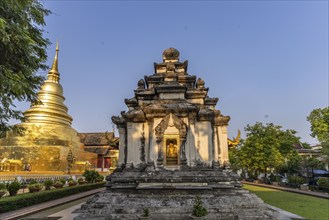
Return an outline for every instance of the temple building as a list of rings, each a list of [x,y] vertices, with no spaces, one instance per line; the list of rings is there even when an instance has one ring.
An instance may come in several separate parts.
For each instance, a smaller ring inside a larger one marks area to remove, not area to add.
[[[78,133],[79,138],[80,136],[80,140],[84,145],[84,150],[90,152],[97,154],[97,171],[104,172],[108,171],[112,172],[116,167],[117,166],[118,154],[119,154],[118,147],[119,140],[118,138],[114,136],[114,132],[96,132],[92,133]]]
[[[24,112],[26,120],[17,126],[24,127],[24,135],[19,135],[9,131],[4,138],[0,139],[0,171],[18,172],[22,171],[43,172],[55,172],[66,173],[68,170],[73,171],[82,172],[86,169],[94,169],[97,167],[98,153],[86,151],[84,145],[81,141],[77,131],[71,127],[73,118],[68,114],[68,109],[64,103],[63,89],[60,83],[60,74],[58,70],[58,46],[57,44],[55,57],[51,69],[48,74],[46,79],[37,95],[40,102],[31,106],[31,108]]]
[[[239,176],[230,169],[228,150],[227,128],[230,117],[223,115],[215,108],[219,98],[210,98],[204,80],[188,74],[188,61],[180,62],[178,49],[170,48],[163,52],[163,62],[154,64],[154,74],[146,76],[137,82],[137,87],[134,91],[134,97],[125,100],[128,110],[121,112],[121,116],[113,116],[112,121],[117,125],[119,132],[119,153],[118,168],[107,177],[106,191],[98,194],[84,204],[80,210],[81,214],[75,219],[138,219],[144,208],[148,209],[153,219],[189,219],[193,209],[195,198],[199,196],[208,212],[206,219],[277,219],[277,213],[268,209],[262,201],[249,191],[242,189],[242,185],[239,180]],[[236,140],[231,140],[230,145],[236,145]]]

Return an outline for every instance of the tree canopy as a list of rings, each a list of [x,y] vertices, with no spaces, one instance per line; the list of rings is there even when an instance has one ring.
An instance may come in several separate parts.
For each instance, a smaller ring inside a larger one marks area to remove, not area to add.
[[[49,10],[45,9],[41,2],[37,0],[26,0],[22,1],[12,0],[1,0],[0,3],[0,135],[10,128],[8,121],[11,119],[23,120],[23,115],[21,111],[16,109],[14,101],[26,101],[33,102],[37,101],[36,93],[43,81],[43,77],[36,74],[39,69],[45,70],[48,67],[44,64],[47,58],[46,49],[50,43],[48,39],[43,36],[44,31],[42,28],[45,24],[45,17],[51,13]]]
[[[326,108],[322,108],[314,109],[307,118],[311,125],[311,136],[317,138],[320,143],[321,143],[323,152],[327,157],[328,162],[329,160],[329,107],[324,107]]]
[[[262,171],[266,174],[268,168],[273,168],[278,169],[283,166],[294,166],[300,159],[294,147],[294,144],[299,142],[300,137],[295,137],[296,131],[292,130],[282,130],[282,127],[271,123],[264,125],[258,121],[255,125],[249,125],[245,128],[246,134],[246,139],[242,141],[238,149],[232,149],[230,155],[231,156],[230,160],[233,164],[233,167],[239,167],[246,170],[250,174],[255,176]]]
[[[311,135],[312,137],[316,137],[321,143],[324,142],[329,142],[329,107],[324,107],[326,108],[322,108],[314,109],[307,118],[311,125]]]

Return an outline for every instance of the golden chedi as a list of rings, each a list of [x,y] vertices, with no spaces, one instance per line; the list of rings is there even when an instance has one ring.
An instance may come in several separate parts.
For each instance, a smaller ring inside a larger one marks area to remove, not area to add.
[[[7,133],[6,138],[0,139],[0,171],[33,171],[37,172],[42,171],[53,171],[68,172],[69,163],[71,163],[70,171],[82,171],[90,166],[94,168],[97,158],[96,154],[84,151],[83,145],[80,141],[77,131],[71,127],[72,122],[72,118],[68,113],[68,109],[64,103],[63,89],[60,83],[60,75],[58,69],[58,45],[56,45],[56,52],[52,67],[48,74],[47,78],[38,93],[38,98],[40,102],[34,105],[28,110],[24,114],[26,121],[20,124],[25,129],[23,135],[16,135],[11,132]]]

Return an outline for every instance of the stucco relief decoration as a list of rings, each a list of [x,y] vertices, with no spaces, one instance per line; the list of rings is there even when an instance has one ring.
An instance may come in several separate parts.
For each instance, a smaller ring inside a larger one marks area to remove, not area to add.
[[[143,89],[141,90],[145,89],[145,81],[142,79],[141,78],[138,82],[137,87],[138,85],[138,89]]]
[[[157,140],[161,141],[163,138],[164,133],[168,126],[174,126],[178,129],[180,138],[182,139],[186,139],[187,129],[187,125],[179,118],[175,115],[171,113],[170,113],[156,126],[155,131],[156,136]],[[170,119],[172,119],[172,123],[171,121]]]

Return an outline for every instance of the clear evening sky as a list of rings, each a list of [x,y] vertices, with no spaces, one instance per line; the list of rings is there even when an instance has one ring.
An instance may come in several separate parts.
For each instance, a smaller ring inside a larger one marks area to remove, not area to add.
[[[112,131],[111,116],[120,114],[121,110],[127,110],[123,99],[133,97],[139,79],[154,73],[153,62],[161,62],[163,50],[169,47],[176,47],[181,52],[181,61],[189,60],[188,72],[204,79],[209,90],[209,97],[219,97],[217,108],[225,115],[230,115],[229,137],[235,136],[239,128],[242,132],[246,125],[258,122],[279,124],[285,129],[295,129],[303,141],[315,144],[317,140],[310,138],[310,125],[305,119],[313,109],[328,106],[328,1],[162,1],[158,2],[144,1],[45,1],[45,6],[54,13],[47,17],[46,35],[53,43],[48,49],[49,65],[51,65],[55,50],[55,43],[58,38],[60,46],[59,69],[69,114],[74,118],[73,127],[80,132]],[[24,110],[28,108],[27,103],[18,106]],[[47,72],[39,72],[45,76]]]

